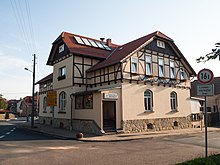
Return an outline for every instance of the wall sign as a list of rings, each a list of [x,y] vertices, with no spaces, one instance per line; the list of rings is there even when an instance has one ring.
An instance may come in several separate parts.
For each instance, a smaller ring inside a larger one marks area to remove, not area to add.
[[[103,95],[104,99],[118,99],[118,94],[116,93],[104,93]]]

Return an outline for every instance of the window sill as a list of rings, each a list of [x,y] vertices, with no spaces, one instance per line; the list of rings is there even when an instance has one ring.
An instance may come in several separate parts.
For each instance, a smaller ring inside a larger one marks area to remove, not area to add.
[[[172,113],[180,112],[178,110],[171,110]]]
[[[145,110],[144,113],[154,113],[154,111],[152,110]]]
[[[62,75],[64,76],[60,76],[56,79],[58,79],[58,81],[62,80],[66,78],[66,75]]]
[[[57,112],[60,114],[66,114],[66,112],[62,111]]]

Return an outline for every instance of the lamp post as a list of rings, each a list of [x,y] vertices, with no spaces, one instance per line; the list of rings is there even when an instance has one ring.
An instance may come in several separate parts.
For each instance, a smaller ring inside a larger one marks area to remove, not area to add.
[[[35,84],[35,66],[36,56],[34,53],[33,57],[34,55],[33,66],[33,71],[29,70],[28,68],[24,68],[24,69],[33,73],[33,77],[32,90],[32,104],[31,119],[31,127],[34,128],[34,98]]]

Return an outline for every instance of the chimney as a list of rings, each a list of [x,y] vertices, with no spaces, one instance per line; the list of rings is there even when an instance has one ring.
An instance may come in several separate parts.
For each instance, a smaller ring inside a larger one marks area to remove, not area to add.
[[[103,42],[105,39],[106,38],[101,38],[99,39]]]
[[[111,39],[107,39],[106,42],[107,46],[111,46]]]

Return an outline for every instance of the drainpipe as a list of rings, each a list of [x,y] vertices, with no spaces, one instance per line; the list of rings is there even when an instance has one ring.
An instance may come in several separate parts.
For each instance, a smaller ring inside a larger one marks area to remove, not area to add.
[[[73,129],[73,121],[72,123],[73,115],[73,111],[72,113],[73,109],[73,98],[74,98],[73,94],[70,95],[71,101],[71,114],[70,127],[70,131],[74,130]]]

